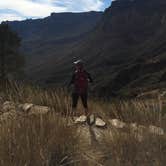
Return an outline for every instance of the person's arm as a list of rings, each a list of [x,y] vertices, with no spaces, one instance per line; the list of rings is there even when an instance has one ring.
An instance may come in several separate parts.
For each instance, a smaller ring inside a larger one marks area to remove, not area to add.
[[[92,78],[90,73],[86,73],[88,74],[88,79],[90,83],[93,83],[94,80]]]
[[[74,83],[75,75],[76,74],[73,74],[71,79],[68,85],[68,87],[72,85]]]

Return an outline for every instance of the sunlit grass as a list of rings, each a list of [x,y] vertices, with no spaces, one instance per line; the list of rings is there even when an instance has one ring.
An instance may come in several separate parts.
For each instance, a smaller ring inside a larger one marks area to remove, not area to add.
[[[95,151],[93,146],[83,144],[83,139],[78,131],[78,126],[67,124],[71,110],[71,99],[67,90],[63,89],[48,90],[22,84],[12,83],[11,85],[1,91],[1,97],[0,99],[1,105],[8,100],[17,103],[30,103],[47,106],[51,108],[51,112],[45,115],[41,115],[21,116],[4,122],[0,122],[0,165],[5,166],[60,166],[70,165],[81,166],[85,165],[90,166],[100,165],[109,166],[141,166],[163,166],[166,162],[165,155],[166,157],[166,137],[148,133],[144,133],[140,136],[139,133],[132,133],[129,127],[126,131],[110,129],[103,129],[105,133],[101,142],[95,147],[99,146],[100,150],[103,154],[100,159],[96,158]],[[164,101],[160,98],[154,100],[150,99],[142,100],[135,99],[126,101],[121,100],[107,101],[106,102],[100,99],[93,100],[92,97],[89,101],[89,110],[97,116],[99,116],[109,123],[109,119],[119,119],[127,124],[134,123],[147,127],[150,125],[155,125],[163,128],[166,132],[166,121]],[[85,113],[80,102],[77,111],[80,114]],[[83,157],[89,150],[95,152],[88,158]]]
[[[13,120],[9,121],[1,126],[0,127],[0,165],[7,166],[25,166],[23,165],[32,166],[37,166],[58,165],[63,164],[75,159],[74,158],[78,148],[78,134],[75,132],[77,128],[67,126],[66,122],[59,118],[53,114],[45,116],[39,116],[21,117],[21,119]]]

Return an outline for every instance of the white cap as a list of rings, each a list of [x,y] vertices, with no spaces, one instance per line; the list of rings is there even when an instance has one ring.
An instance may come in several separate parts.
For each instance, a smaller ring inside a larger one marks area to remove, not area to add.
[[[79,64],[83,64],[83,61],[80,59],[74,62],[75,65]]]

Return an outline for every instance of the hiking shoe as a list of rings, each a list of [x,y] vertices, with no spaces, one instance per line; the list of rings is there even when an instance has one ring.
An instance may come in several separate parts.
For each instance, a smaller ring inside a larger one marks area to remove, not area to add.
[[[87,116],[87,124],[89,125],[93,125],[95,122],[95,118],[94,114],[90,114],[92,115]]]

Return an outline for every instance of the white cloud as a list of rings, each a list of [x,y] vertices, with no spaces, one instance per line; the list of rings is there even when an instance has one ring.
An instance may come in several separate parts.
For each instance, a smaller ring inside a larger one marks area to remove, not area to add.
[[[48,0],[47,3],[43,1],[44,2],[37,1],[33,1],[35,2],[28,0],[2,0],[4,1],[0,1],[0,9],[7,9],[14,10],[23,15],[27,17],[43,17],[50,14],[51,11],[55,11],[60,12],[65,11],[65,9],[64,7],[60,7],[51,5],[51,4]]]
[[[104,0],[0,0],[0,10],[3,10],[3,14],[1,11],[0,14],[0,20],[8,19],[9,20],[27,18],[35,18],[44,17],[50,15],[51,12],[78,12],[89,11],[93,10],[98,11],[102,8],[104,4]],[[5,13],[5,10],[11,10],[14,12],[12,13]]]
[[[52,2],[54,1],[55,5],[56,3],[60,3],[64,5],[67,9],[67,11],[79,12],[90,11],[92,10],[97,11],[101,10],[101,9],[104,4],[104,0],[57,0],[52,0]]]
[[[24,18],[16,14],[12,14],[8,13],[4,14],[6,13],[2,13],[1,15],[0,13],[0,22],[3,21],[8,21],[19,20],[23,20]]]

